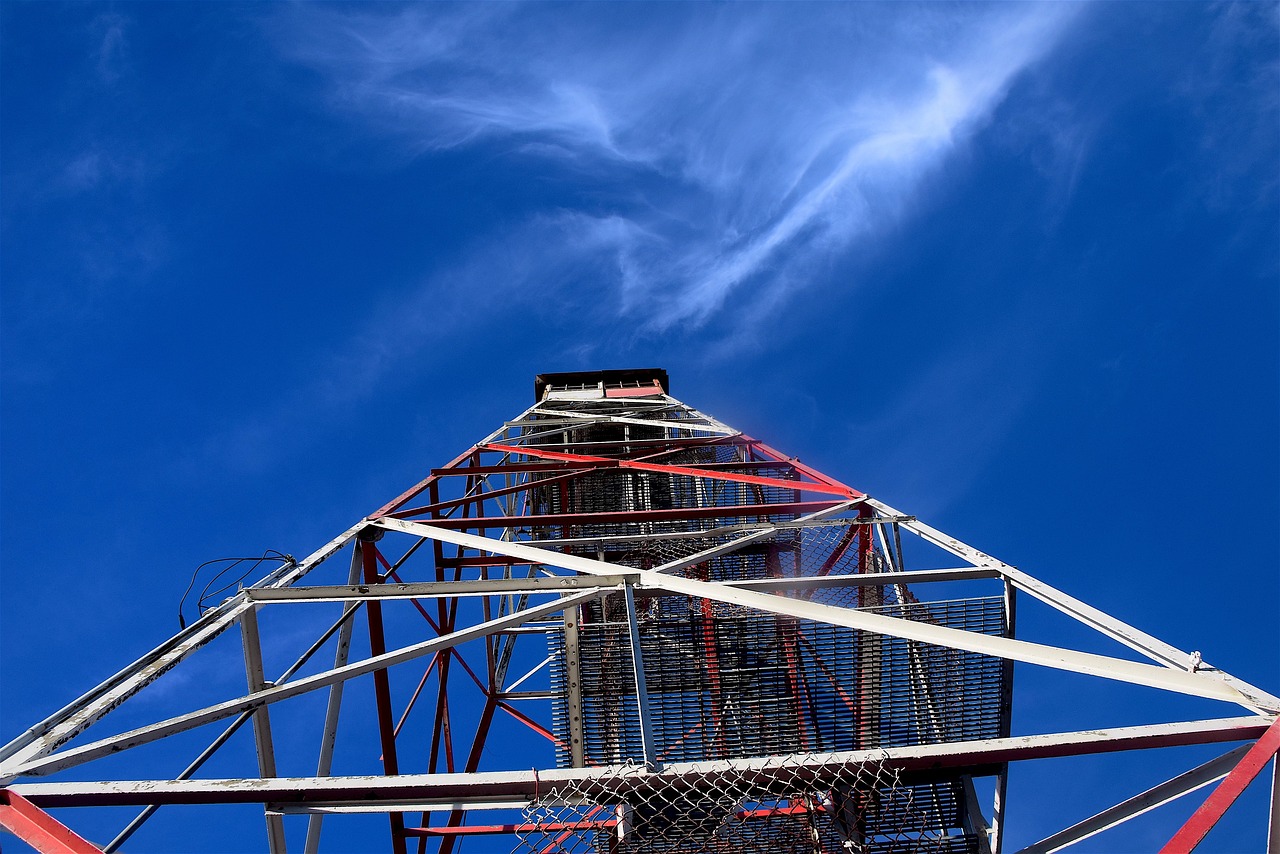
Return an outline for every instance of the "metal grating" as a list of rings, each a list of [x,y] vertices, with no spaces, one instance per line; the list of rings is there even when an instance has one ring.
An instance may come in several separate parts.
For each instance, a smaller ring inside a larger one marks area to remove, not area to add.
[[[999,737],[1001,733],[1001,661],[991,657],[829,625],[777,617],[681,597],[650,598],[639,607],[641,645],[659,760],[668,761],[763,756],[806,751],[833,751]],[[578,635],[584,753],[588,764],[615,764],[642,759],[628,631],[620,606],[606,602],[603,621],[599,603],[585,609]],[[946,602],[891,604],[866,610],[882,614],[995,635],[1004,634],[1003,603],[999,596]],[[550,634],[554,730],[564,743],[569,742],[568,675],[563,630]],[[562,767],[570,764],[569,751],[562,746],[558,759]]]
[[[639,595],[636,614],[657,765],[805,754],[1007,736],[1002,701],[1004,664],[998,659],[702,599]],[[731,779],[659,796],[577,799],[571,804],[536,804],[527,815],[534,850],[652,852],[971,852],[978,851],[978,836],[963,829],[959,777],[911,785],[868,779],[856,773],[852,782],[829,781],[825,790],[777,784],[762,791]],[[564,551],[639,569],[655,569],[752,535],[753,542],[675,570],[680,575],[716,582],[851,575],[902,568],[876,548],[874,528],[853,517],[793,524],[796,514],[708,515],[706,509],[802,502],[802,492],[777,485],[605,467],[572,478],[557,477],[531,492],[531,535],[540,540],[575,539]],[[626,607],[618,592],[581,606],[567,628],[550,633],[553,729],[560,767],[578,764],[599,768],[606,785],[610,769],[644,760]],[[761,460],[742,445],[709,443],[665,452],[673,432],[656,425],[600,423],[535,434],[529,441],[561,452],[630,457],[778,480],[795,480],[799,472],[787,462]],[[1002,597],[922,603],[904,586],[834,585],[791,591],[812,601],[992,635],[1006,635]],[[539,527],[536,516],[683,509],[698,510],[683,518],[569,520]],[[763,524],[784,525],[759,540]]]

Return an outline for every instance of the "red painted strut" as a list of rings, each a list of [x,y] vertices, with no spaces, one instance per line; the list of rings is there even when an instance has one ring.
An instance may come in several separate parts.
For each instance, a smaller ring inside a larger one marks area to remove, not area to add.
[[[1161,850],[1161,854],[1188,854],[1196,848],[1239,796],[1271,759],[1280,753],[1280,718],[1277,718],[1260,738],[1165,846]]]
[[[620,468],[677,475],[683,475],[803,491],[836,494],[849,498],[856,498],[860,494],[842,485],[765,477],[718,470],[707,470],[693,467],[669,465],[587,455],[550,451],[537,448],[511,446],[492,443],[481,447],[482,449],[529,456],[550,460],[586,463],[599,468]]]
[[[0,789],[0,827],[4,827],[41,854],[102,854],[101,849],[88,842],[51,816],[16,793],[6,789]]]

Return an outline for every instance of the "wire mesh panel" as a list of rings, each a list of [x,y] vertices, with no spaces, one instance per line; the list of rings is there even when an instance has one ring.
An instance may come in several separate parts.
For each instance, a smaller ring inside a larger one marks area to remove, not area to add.
[[[639,631],[658,759],[672,761],[773,755],[801,751],[832,751],[998,737],[1001,733],[1001,661],[987,656],[815,622],[782,617],[685,597],[653,597],[639,609]],[[626,617],[610,598],[586,608],[577,639],[584,752],[587,764],[611,764],[643,758]],[[1003,604],[999,596],[947,602],[890,604],[867,611],[995,635],[1004,633]],[[552,657],[553,723],[563,745],[570,742],[569,673],[564,631],[549,635]],[[570,763],[570,751],[562,746],[558,757],[562,767]]]
[[[978,835],[964,826],[961,787],[953,782],[904,784],[896,771],[875,763],[846,764],[814,768],[789,758],[766,769],[735,763],[689,764],[637,778],[632,767],[602,768],[595,778],[547,791],[527,807],[513,854],[565,852],[624,854],[696,852],[783,854],[958,854],[978,851]]]
[[[569,476],[551,469],[530,492],[529,535],[552,548],[623,567],[668,572],[712,583],[772,583],[779,592],[818,603],[992,635],[1006,635],[1003,599],[996,597],[921,603],[904,584],[848,584],[848,576],[904,570],[895,520],[875,518],[863,507],[801,519],[802,474],[792,461],[761,454],[754,445],[671,429],[688,411],[601,406],[618,418],[607,423],[574,423],[571,401],[559,415],[546,409],[528,428],[526,444],[551,451],[568,465],[602,457],[645,460],[683,469],[655,471],[627,464],[594,466]],[[1004,736],[1002,662],[986,656],[697,598],[639,594],[634,605],[654,760],[660,765],[945,742]],[[529,818],[541,830],[525,838],[533,851],[970,851],[974,838],[953,832],[959,825],[958,777],[908,786],[861,778],[866,769],[854,769],[850,780],[827,780],[824,792],[774,779],[763,790],[726,777],[647,796],[542,804]],[[559,766],[616,767],[645,758],[628,614],[623,595],[614,593],[585,604],[567,616],[563,630],[550,633],[552,720]],[[833,582],[780,587],[788,579],[826,579]]]
[[[976,853],[999,850],[1005,809],[1003,758],[1052,749],[1089,751],[1171,735],[1166,726],[1079,733],[1044,743],[963,744],[1009,736],[1013,660],[1046,661],[1017,645],[989,642],[1009,635],[1016,586],[1047,596],[979,552],[669,397],[665,371],[637,370],[539,375],[535,405],[301,561],[279,553],[223,561],[226,570],[197,597],[201,620],[0,749],[6,778],[51,806],[103,803],[101,798],[140,797],[147,806],[106,848],[115,851],[161,805],[185,796],[230,804],[264,795],[271,850],[278,850],[289,814],[311,812],[306,849],[313,851],[323,814],[384,812],[394,849],[451,853],[470,840],[517,839],[516,852],[805,852],[809,854]],[[64,745],[194,652],[233,637],[238,622],[250,691],[201,684],[160,720],[136,702],[127,707],[145,725],[86,744]],[[241,778],[113,782],[24,782],[137,748],[146,771],[162,738],[178,750],[203,734],[193,723],[237,716],[183,774],[192,774],[226,744],[217,764]],[[1221,699],[1236,693],[1255,711],[1270,702],[1216,673],[1177,673],[1124,661],[1115,678]],[[972,778],[996,774],[998,823],[988,833]],[[236,583],[228,573],[247,564],[279,563],[266,577],[215,605]],[[321,734],[320,759],[293,750],[303,730]],[[1211,739],[1244,732],[1233,722],[1207,722]],[[330,616],[285,618],[280,612],[324,605]],[[1051,666],[1087,670],[1078,654],[1065,650]],[[291,701],[296,696],[328,686],[329,702]],[[349,709],[361,673],[374,691]],[[903,633],[959,645],[956,649],[893,636]],[[365,778],[379,755],[385,781]],[[332,658],[334,669],[317,671],[316,652]],[[256,739],[231,737],[253,720]],[[997,660],[965,649],[993,649],[1010,658]],[[348,727],[349,710],[366,716],[364,726]],[[269,703],[276,736],[261,727]],[[555,746],[528,744],[529,729]]]

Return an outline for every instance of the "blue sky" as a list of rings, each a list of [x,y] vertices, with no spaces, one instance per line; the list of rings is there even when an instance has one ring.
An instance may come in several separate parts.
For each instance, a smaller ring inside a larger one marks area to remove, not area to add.
[[[535,372],[655,364],[669,369],[675,395],[958,537],[1275,693],[1280,669],[1280,35],[1275,4],[279,5],[272,4],[0,4],[0,373],[1,741],[10,737],[169,635],[189,572],[205,559],[272,548],[303,555],[524,408]],[[1067,822],[1159,780],[1161,767],[1134,756],[1103,777],[1028,770],[1027,787],[1066,785],[1066,793],[1013,818],[1014,841],[1032,841],[1043,809]],[[1016,728],[1043,732],[1075,701],[1021,668]],[[1255,850],[1265,823],[1265,793],[1255,786],[1202,850]],[[1094,840],[1098,851],[1139,851],[1164,841],[1191,802]],[[1059,625],[1028,610],[1023,633],[1046,639]]]

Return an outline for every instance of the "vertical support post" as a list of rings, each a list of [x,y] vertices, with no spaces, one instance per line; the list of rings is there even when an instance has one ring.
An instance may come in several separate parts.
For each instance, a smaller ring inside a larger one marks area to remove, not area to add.
[[[961,816],[964,826],[977,837],[977,854],[992,854],[989,835],[990,828],[982,814],[972,776],[966,774],[961,777],[964,802],[964,809]]]
[[[1271,798],[1269,818],[1268,846],[1267,850],[1268,854],[1280,854],[1280,754],[1276,754],[1272,762]]]
[[[585,767],[585,750],[583,736],[581,666],[580,657],[579,628],[579,607],[566,607],[564,614],[564,625],[568,726],[571,760],[571,767]]]
[[[1007,804],[1008,765],[1006,762],[1001,768],[997,776],[993,807],[993,818],[991,823],[992,835],[992,854],[1001,854]]]
[[[792,710],[795,717],[799,751],[811,750],[807,704],[805,700],[806,693],[798,648],[798,619],[779,615],[775,620],[776,630],[785,663]],[[766,547],[766,570],[769,578],[783,577],[778,545],[771,541]]]
[[[345,679],[334,683],[330,688],[317,766],[317,777],[324,777],[330,774],[332,766],[332,758],[336,740],[336,733]],[[339,630],[334,669],[345,666],[348,659],[350,645],[355,619],[347,619]],[[318,854],[323,813],[314,813],[309,817],[304,854]],[[359,581],[362,569],[362,551],[358,540],[354,546],[348,576],[348,586],[355,586]],[[344,604],[343,616],[347,617],[357,606],[356,602]]]
[[[1280,754],[1276,754],[1271,760],[1271,814],[1270,819],[1267,823],[1267,854],[1280,854]]]
[[[448,650],[444,650],[440,659],[437,674],[437,697],[433,719],[432,734],[428,755],[428,773],[436,773],[447,715],[447,695],[450,655]],[[435,580],[439,582],[445,581],[443,544],[438,540],[432,540]],[[443,633],[448,632],[448,615],[446,601],[442,598],[436,601],[438,632]],[[438,483],[433,483],[430,488],[429,496],[432,504],[439,504],[439,494]],[[468,456],[468,465],[475,465],[478,458],[477,454],[473,453]],[[440,519],[440,510],[433,510],[431,519]],[[463,506],[464,515],[468,513],[468,506]],[[458,548],[458,557],[463,552]]]
[[[250,694],[263,690],[266,686],[261,655],[260,637],[256,615],[258,605],[253,605],[244,611],[240,619],[248,688]],[[253,714],[253,729],[260,776],[265,779],[277,776],[270,725],[268,704],[257,707]],[[286,849],[282,815],[267,812],[265,816],[270,854],[285,854]]]
[[[710,599],[698,599],[701,628],[700,636],[703,667],[706,675],[709,696],[710,726],[707,739],[708,744],[714,745],[715,753],[709,758],[727,758],[729,754],[726,744],[726,735],[723,719],[724,695],[720,677],[721,673],[714,606]],[[706,581],[708,574],[707,563],[693,568],[696,577]]]
[[[998,773],[994,799],[991,827],[992,831],[992,854],[1001,854],[1003,843],[1003,832],[1007,807],[1007,797],[1009,764],[1004,762]],[[1004,659],[1002,663],[1002,680],[999,737],[1008,737],[1011,731],[1014,663],[1011,659]],[[1014,638],[1016,631],[1017,589],[1010,579],[1004,578],[1005,637]]]
[[[645,763],[650,769],[657,769],[657,758],[652,727],[651,715],[645,678],[637,613],[632,582],[628,582],[623,586],[627,613],[634,676],[637,694],[637,703],[641,734],[643,755]]]
[[[373,672],[381,747],[385,775],[391,776],[398,775],[398,767],[388,673],[383,669]],[[358,537],[358,547],[360,551],[365,584],[373,585],[380,582],[378,568],[376,540],[381,538],[383,530],[370,526],[361,531]],[[381,603],[375,599],[365,603],[370,635],[370,653],[375,657],[386,652]],[[398,812],[389,812],[393,854],[407,854],[403,814]]]
[[[858,669],[856,682],[858,689],[858,749],[864,749],[880,746],[880,684],[882,669],[882,636],[869,631],[858,631]],[[859,517],[862,522],[857,529],[857,573],[864,574],[877,570],[872,565],[874,551],[872,542],[873,528],[869,520],[875,511],[865,505],[859,508]],[[858,607],[875,607],[883,604],[883,588],[878,586],[858,586]]]

